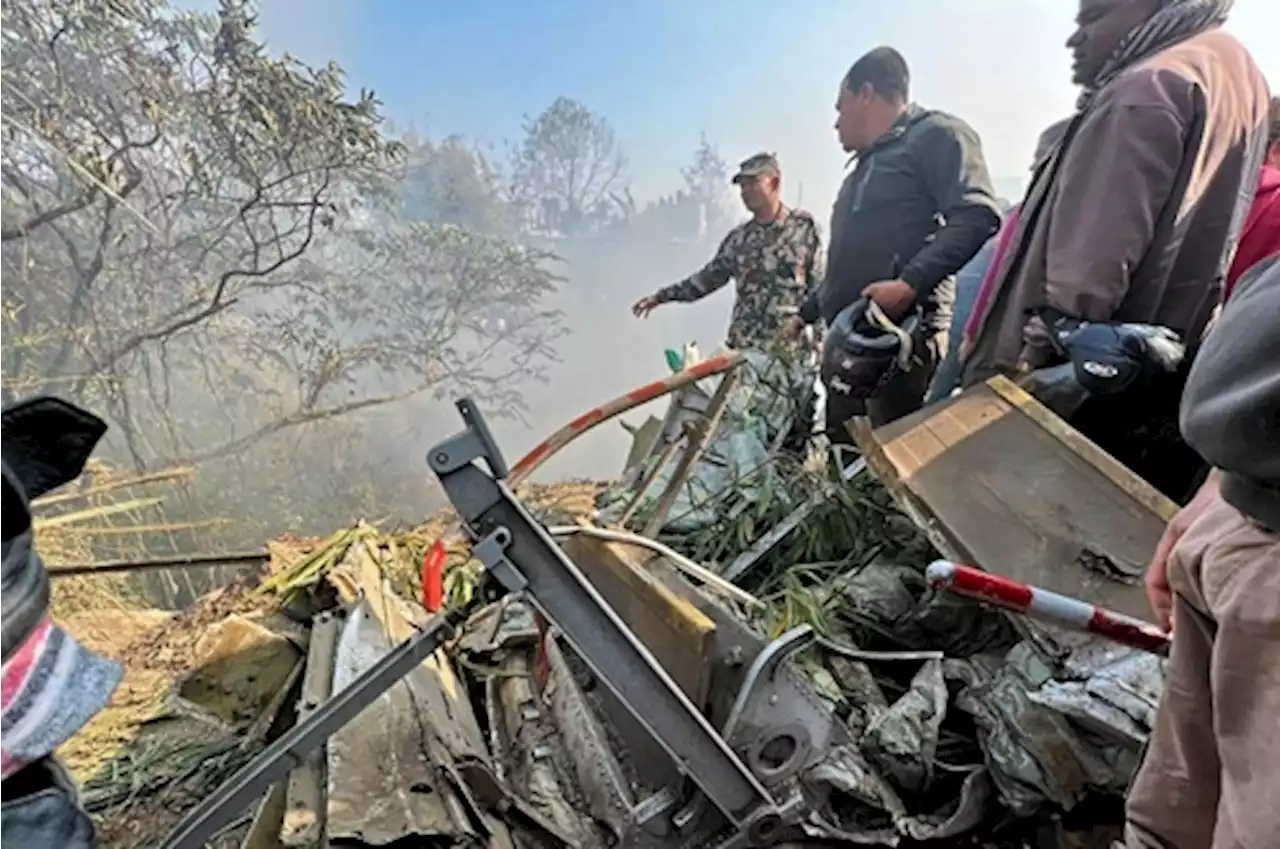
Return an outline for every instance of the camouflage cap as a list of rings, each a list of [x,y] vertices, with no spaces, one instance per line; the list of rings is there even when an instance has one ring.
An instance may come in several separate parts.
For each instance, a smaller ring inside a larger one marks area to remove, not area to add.
[[[771,175],[780,176],[780,168],[776,154],[762,152],[747,158],[740,163],[738,172],[732,178],[732,183],[740,183],[744,178],[762,175]]]

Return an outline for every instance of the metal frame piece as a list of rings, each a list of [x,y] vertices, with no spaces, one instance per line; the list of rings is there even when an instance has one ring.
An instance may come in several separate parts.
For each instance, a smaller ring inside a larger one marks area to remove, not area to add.
[[[656,536],[665,524],[667,516],[678,497],[681,489],[696,463],[708,447],[732,396],[732,391],[738,380],[739,371],[735,369],[724,375],[711,400],[702,420],[692,426],[692,432],[686,447],[642,532],[647,536]]]
[[[524,591],[533,606],[557,627],[582,659],[738,832],[758,841],[777,833],[783,825],[781,813],[773,798],[606,601],[514,495],[496,471],[505,467],[477,409],[464,399],[457,406],[469,430],[437,447],[429,455],[430,464],[473,539],[478,541],[473,549],[492,577],[510,591]],[[482,459],[495,473],[492,477],[474,463]]]
[[[430,450],[428,459],[474,542],[473,551],[488,571],[472,603],[443,611],[427,620],[422,628],[276,740],[187,815],[162,845],[162,849],[199,849],[275,783],[309,761],[307,757],[339,729],[438,650],[472,614],[482,599],[493,600],[508,592],[524,592],[532,606],[555,625],[583,661],[700,792],[679,800],[671,787],[636,804],[643,827],[664,831],[658,817],[666,817],[682,840],[701,818],[694,815],[709,801],[728,824],[728,834],[717,845],[723,849],[774,844],[804,811],[800,796],[792,792],[782,807],[694,704],[537,520],[525,509],[505,481],[507,467],[481,414],[468,399],[456,403],[468,429]],[[766,653],[778,662],[786,651],[779,649]],[[757,701],[748,682],[746,702]],[[488,474],[475,463],[480,459],[490,467]]]
[[[220,830],[234,821],[241,811],[266,792],[271,785],[305,763],[308,755],[365,708],[439,649],[477,606],[479,602],[444,611],[427,621],[422,630],[387,654],[347,687],[331,697],[308,717],[277,739],[184,817],[162,845],[162,849],[201,849]]]

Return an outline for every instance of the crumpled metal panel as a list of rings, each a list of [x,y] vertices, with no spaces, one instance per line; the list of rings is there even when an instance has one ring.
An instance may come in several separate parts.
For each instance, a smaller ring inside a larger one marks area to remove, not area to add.
[[[380,846],[409,838],[434,838],[447,845],[475,842],[480,845],[511,846],[506,829],[480,815],[453,772],[450,751],[473,740],[476,732],[459,724],[462,693],[447,694],[433,665],[442,662],[439,657],[427,662],[389,690],[328,741],[327,835],[331,843]],[[350,611],[339,638],[333,681],[335,692],[345,687],[394,647],[368,602],[362,600]]]
[[[624,842],[635,829],[636,823],[633,811],[636,804],[634,791],[612,750],[605,730],[593,712],[575,681],[556,640],[549,636],[545,643],[547,670],[547,681],[543,694],[550,709],[563,744],[586,802],[585,808],[596,820],[604,824],[620,842]]]
[[[899,796],[849,747],[842,747],[832,751],[827,759],[808,773],[807,780],[811,786],[826,786],[843,794],[855,803],[813,813],[803,826],[806,836],[826,841],[839,840],[855,844],[894,847],[905,837],[919,842],[956,838],[978,827],[986,817],[993,790],[987,769],[983,766],[969,769],[955,799],[941,810],[924,814],[908,815]]]
[[[584,813],[580,793],[568,779],[566,765],[558,761],[566,759],[553,723],[534,687],[532,650],[513,649],[504,653],[499,663],[499,673],[486,679],[486,698],[495,765],[501,777],[543,817],[574,843],[581,846],[595,846],[603,842],[603,836]]]
[[[940,726],[947,712],[948,694],[940,660],[925,661],[915,675],[907,692],[890,706],[873,715],[859,743],[868,760],[901,790],[914,794],[922,793],[932,779]]]
[[[962,784],[958,798],[943,810],[929,814],[902,818],[898,823],[898,828],[909,837],[918,841],[939,840],[957,837],[978,827],[986,817],[989,802],[995,792],[986,767],[976,767],[969,771]]]
[[[916,675],[909,691],[889,708],[874,708],[875,719],[861,742],[862,752],[850,746],[838,746],[804,776],[809,788],[827,788],[827,804],[804,826],[808,837],[870,845],[896,846],[903,837],[920,842],[955,838],[974,830],[985,821],[994,790],[988,769],[981,765],[962,767],[940,765],[936,760],[937,731],[947,711],[947,693],[940,660],[929,660]],[[936,796],[935,774],[939,770],[959,775],[955,796],[939,809],[912,813],[894,785],[913,784],[909,798],[916,799],[926,788]]]
[[[1078,647],[1064,660],[1063,676],[1068,680],[1050,680],[1028,695],[1032,702],[1059,711],[1084,728],[1136,749],[1144,744],[1153,726],[1163,685],[1163,662],[1155,655],[1099,639]]]
[[[279,843],[286,849],[306,849],[322,845],[325,808],[325,768],[327,745],[323,743],[292,769],[285,785],[285,808],[278,833]],[[334,663],[343,619],[333,612],[327,611],[314,617],[297,718],[300,722],[311,715],[332,693]]]
[[[853,709],[847,722],[854,737],[860,737],[872,718],[880,712],[888,708],[888,702],[882,690],[865,662],[855,660],[838,655],[832,655],[825,659],[843,696]]]
[[[892,823],[907,815],[905,805],[892,787],[873,769],[852,745],[832,749],[821,762],[806,773],[804,782],[811,787],[824,787],[843,795],[844,799],[828,798],[828,810],[813,815],[804,828],[809,837],[824,839],[841,839],[863,845],[897,846],[901,837]]]
[[[1052,670],[1041,660],[1029,642],[1014,647],[1005,657],[977,656],[967,661],[947,661],[945,675],[966,685],[956,698],[956,706],[973,715],[980,729],[980,739],[993,779],[1005,804],[1019,817],[1034,814],[1047,800],[1068,811],[1092,788],[1121,793],[1127,782],[1125,765],[1083,738],[1061,713],[1033,702],[1028,694],[1050,682]]]

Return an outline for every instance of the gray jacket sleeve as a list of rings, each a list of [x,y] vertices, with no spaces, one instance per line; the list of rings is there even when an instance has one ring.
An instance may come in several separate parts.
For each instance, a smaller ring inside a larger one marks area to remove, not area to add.
[[[943,219],[943,225],[934,236],[916,255],[906,262],[899,276],[922,296],[928,294],[942,281],[967,264],[999,228],[1001,217],[990,176],[976,132],[961,120],[948,116],[932,123],[916,142],[920,175]]]
[[[1258,263],[1242,277],[1196,357],[1182,398],[1181,427],[1186,441],[1210,463],[1223,470],[1222,497],[1242,512],[1272,529],[1280,531],[1280,254]]]
[[[1082,123],[1065,151],[1050,220],[1045,287],[1049,305],[1065,314],[1094,321],[1108,321],[1127,294],[1133,272],[1151,247],[1161,210],[1165,208],[1174,189],[1184,157],[1187,126],[1194,109],[1180,79],[1144,72],[1130,74],[1107,89]]]

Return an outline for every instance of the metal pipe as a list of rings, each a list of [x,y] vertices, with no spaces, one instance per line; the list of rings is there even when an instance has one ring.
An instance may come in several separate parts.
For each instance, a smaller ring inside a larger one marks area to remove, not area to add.
[[[974,567],[939,560],[931,563],[926,572],[926,579],[931,587],[991,604],[1000,608],[1045,621],[1079,632],[1095,634],[1119,643],[1160,655],[1166,655],[1170,647],[1170,637],[1154,625],[1092,604],[1088,602],[1015,581]]]
[[[709,405],[703,420],[697,423],[693,434],[689,439],[687,447],[677,464],[652,514],[645,525],[644,532],[646,536],[654,536],[660,531],[685,481],[695,464],[705,451],[715,431],[726,408],[737,379],[737,371],[731,371],[723,377]]]
[[[620,526],[625,527],[641,504],[645,495],[657,480],[662,470],[674,455],[684,440],[684,435],[682,434],[676,438],[670,441],[661,451],[648,475],[643,478],[616,522]]]
[[[568,444],[598,425],[634,408],[671,393],[698,380],[728,371],[745,361],[745,353],[728,350],[682,371],[640,387],[590,410],[569,422],[531,450],[511,468],[508,485],[514,487],[528,477],[552,456]]]
[[[269,560],[269,553],[264,550],[211,555],[201,554],[177,555],[172,557],[155,559],[106,561],[99,563],[67,564],[46,564],[46,569],[52,579],[82,575],[192,568],[259,563],[264,564]]]
[[[555,526],[547,529],[553,537],[561,536],[582,535],[645,548],[667,558],[675,566],[685,573],[722,594],[753,608],[762,609],[765,605],[763,601],[708,569],[658,541],[631,532],[597,528],[590,526]]]

